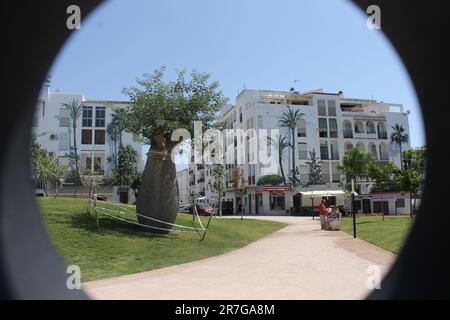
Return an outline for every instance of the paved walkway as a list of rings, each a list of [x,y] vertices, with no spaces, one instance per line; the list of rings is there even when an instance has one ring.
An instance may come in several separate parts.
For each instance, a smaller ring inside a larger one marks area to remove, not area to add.
[[[368,293],[366,282],[368,277],[367,268],[372,265],[379,265],[383,276],[395,259],[396,255],[358,239],[354,239],[344,232],[322,232],[318,221],[303,217],[258,217],[258,219],[267,219],[289,223],[287,227],[245,247],[222,255],[184,264],[141,273],[85,283],[81,286],[92,298],[103,299],[355,299],[364,298]]]

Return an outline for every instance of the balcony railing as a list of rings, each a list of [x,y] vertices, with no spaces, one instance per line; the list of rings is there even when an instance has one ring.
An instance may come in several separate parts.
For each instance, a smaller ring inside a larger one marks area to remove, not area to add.
[[[353,138],[353,131],[348,130],[344,130],[343,134],[344,138]]]
[[[330,138],[338,138],[338,134],[337,130],[334,130],[330,129]]]

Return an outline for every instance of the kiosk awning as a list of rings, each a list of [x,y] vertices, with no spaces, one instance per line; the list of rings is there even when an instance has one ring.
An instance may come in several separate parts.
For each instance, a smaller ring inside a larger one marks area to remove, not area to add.
[[[311,197],[311,196],[315,197],[330,196],[336,196],[345,195],[345,192],[341,190],[318,190],[316,191],[303,191],[299,193],[303,195],[304,196]]]

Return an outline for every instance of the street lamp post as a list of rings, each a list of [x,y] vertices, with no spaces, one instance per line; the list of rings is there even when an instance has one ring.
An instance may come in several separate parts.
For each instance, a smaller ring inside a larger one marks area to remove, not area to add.
[[[353,238],[356,238],[356,222],[355,211],[354,204],[355,196],[354,183],[354,179],[351,180],[351,185],[352,191],[351,189],[352,199],[351,207],[352,209],[353,227]]]

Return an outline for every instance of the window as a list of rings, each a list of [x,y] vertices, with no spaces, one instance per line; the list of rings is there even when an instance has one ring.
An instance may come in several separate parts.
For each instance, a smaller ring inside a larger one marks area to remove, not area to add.
[[[81,143],[84,144],[92,144],[92,130],[88,129],[84,129],[82,130],[82,134]]]
[[[405,206],[405,199],[401,198],[403,199],[396,199],[396,207],[399,208],[404,208]]]
[[[319,136],[324,138],[328,137],[327,128],[327,119],[325,118],[319,118]]]
[[[93,111],[93,107],[87,106],[83,106],[82,122],[82,126],[85,127],[92,127],[92,121]]]
[[[330,136],[332,138],[337,138],[338,136],[337,126],[337,122],[336,119],[329,119]]]
[[[95,144],[98,145],[104,145],[105,143],[105,130],[95,130]]]
[[[285,196],[283,195],[272,195],[269,197],[270,205],[270,210],[285,210]]]
[[[60,108],[59,121],[59,126],[62,127],[69,127],[70,125],[70,117],[69,112],[65,107],[61,107],[63,108]]]
[[[94,169],[94,171],[101,174],[103,173],[102,170],[102,157],[100,156],[95,156]]]
[[[233,122],[236,122],[237,119],[236,114],[236,110],[234,110],[232,114],[233,114]]]
[[[345,120],[344,123],[344,138],[353,138],[353,131],[352,126],[350,122],[351,121]]]
[[[96,113],[95,126],[98,127],[105,127],[105,107],[96,107]]]
[[[91,170],[92,166],[92,158],[88,156],[86,158],[85,165],[85,169],[87,170]]]
[[[376,132],[375,126],[373,122],[369,121],[368,121],[366,125],[368,135],[369,134],[375,134]]]
[[[318,106],[318,112],[319,116],[326,116],[326,104],[325,100],[317,100]]]
[[[298,143],[298,147],[299,157],[300,160],[307,160],[307,144],[305,143]]]
[[[359,121],[357,121],[354,123],[355,133],[364,133],[364,129],[363,124]]]
[[[331,117],[335,117],[336,115],[336,104],[334,100],[328,100],[328,116]]]
[[[334,143],[334,142],[330,144],[331,154],[331,159],[334,160],[339,160],[339,156],[338,147],[337,143]]]
[[[239,108],[239,116],[240,122],[241,124],[243,120],[242,115],[242,108]]]
[[[321,159],[323,160],[327,160],[329,159],[328,152],[328,145],[325,143],[321,143],[320,145],[320,149]]]
[[[300,119],[297,123],[297,135],[299,138],[302,137],[306,137],[306,121],[304,119]]]
[[[63,132],[59,133],[59,143],[58,150],[61,151],[69,151],[69,136],[68,132]]]

